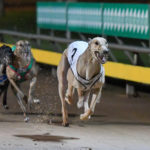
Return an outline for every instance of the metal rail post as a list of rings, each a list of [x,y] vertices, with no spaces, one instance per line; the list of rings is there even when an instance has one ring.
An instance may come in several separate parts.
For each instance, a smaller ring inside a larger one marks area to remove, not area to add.
[[[40,46],[41,44],[41,40],[39,39],[37,39],[37,45]],[[41,28],[37,27],[37,35],[40,35],[40,29]]]
[[[67,39],[71,39],[71,32],[69,31],[68,24],[68,0],[66,3],[66,29],[67,27],[66,33],[66,37]]]
[[[127,96],[137,96],[137,92],[136,91],[135,86],[128,82],[126,84],[126,92]],[[133,57],[133,62],[134,64],[132,65],[137,65],[138,59],[138,55],[136,52]]]

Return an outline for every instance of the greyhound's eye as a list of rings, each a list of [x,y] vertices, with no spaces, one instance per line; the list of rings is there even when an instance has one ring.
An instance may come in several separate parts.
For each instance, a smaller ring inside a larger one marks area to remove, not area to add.
[[[99,44],[96,40],[95,45],[99,45]]]

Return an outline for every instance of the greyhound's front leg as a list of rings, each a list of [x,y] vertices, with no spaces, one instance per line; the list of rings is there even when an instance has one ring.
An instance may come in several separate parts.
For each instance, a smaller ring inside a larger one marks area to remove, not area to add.
[[[21,91],[17,85],[13,80],[14,79],[10,79],[9,77],[9,80],[12,85],[17,92],[20,96],[22,99],[26,99],[26,97],[22,91]]]
[[[82,117],[80,117],[81,120],[85,120],[89,119],[92,114],[94,113],[95,107],[97,102],[100,102],[100,100],[102,88],[101,86],[100,89],[94,92],[92,96],[92,100],[90,106],[90,108],[86,110],[86,111],[83,115],[82,113]]]
[[[84,93],[81,89],[77,89],[78,97],[77,107],[79,108],[83,107],[84,101]]]
[[[101,99],[102,85],[99,90],[99,91],[94,94],[93,93],[93,97],[90,105],[90,109],[92,112],[93,114],[95,109],[96,103],[100,103]]]
[[[37,77],[33,77],[30,83],[29,93],[28,104],[30,105],[28,105],[30,109],[32,102],[37,103],[41,102],[40,101],[39,99],[34,99],[33,95],[34,96],[35,87],[37,79]]]
[[[24,121],[27,122],[29,121],[29,117],[27,117],[26,113],[26,109],[22,101],[21,95],[18,93],[17,92],[18,103],[20,106],[24,114],[24,119],[25,117]]]
[[[85,98],[84,103],[84,114],[81,114],[80,117],[81,120],[85,120],[89,118],[87,117],[85,116],[87,115],[85,115],[89,109],[89,104],[88,103],[91,91],[87,91],[84,96],[84,100]],[[90,115],[89,117],[90,120]]]
[[[22,112],[23,110],[24,116],[24,121],[27,122],[29,121],[29,117],[27,117],[26,113],[26,109],[23,103],[22,99],[24,98],[25,101],[26,96],[23,97],[21,92],[20,94],[12,84],[11,87],[11,88],[13,92],[17,97],[17,99],[18,103],[21,108]],[[19,87],[15,84],[17,88]]]

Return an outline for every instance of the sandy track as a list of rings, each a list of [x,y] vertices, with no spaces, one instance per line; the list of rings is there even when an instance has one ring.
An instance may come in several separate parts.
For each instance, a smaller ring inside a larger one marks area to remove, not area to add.
[[[103,90],[102,95],[101,103],[97,104],[94,116],[96,117],[98,122],[100,120],[110,122],[131,123],[150,123],[150,99],[149,101],[150,94],[140,93],[140,97],[134,98],[135,97],[128,98],[125,94],[125,89],[119,87],[108,85],[106,85]],[[36,97],[37,97],[41,100],[41,104],[39,105],[34,106],[32,112],[30,113],[39,114],[44,114],[48,116],[48,118],[60,115],[61,113],[61,109],[60,111],[61,105],[60,100],[58,95],[57,84],[57,79],[52,76],[50,68],[46,68],[41,70],[39,74],[38,79],[36,90]],[[8,104],[10,108],[8,111],[3,109],[0,109],[1,114],[21,113],[21,111],[19,107],[15,96],[12,94],[11,89],[9,89],[8,98]],[[68,107],[69,115],[73,116],[79,120],[79,114],[83,112],[83,109],[77,109],[76,104],[77,98],[75,94],[74,99],[74,103],[73,105]],[[27,93],[28,86],[29,86],[28,82],[27,82],[23,84],[22,88],[25,93]]]

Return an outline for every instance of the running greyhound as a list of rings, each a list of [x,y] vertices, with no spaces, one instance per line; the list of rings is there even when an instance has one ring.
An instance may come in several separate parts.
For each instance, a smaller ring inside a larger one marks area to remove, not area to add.
[[[3,93],[3,103],[2,103],[4,108],[7,109],[8,109],[7,100],[7,92],[9,84],[9,81],[6,75],[6,66],[12,63],[13,55],[12,49],[8,46],[4,45],[0,47],[0,97]]]
[[[68,116],[65,102],[69,103],[67,104],[72,104],[72,99],[74,91],[74,89],[77,89],[78,97],[79,97],[77,105],[78,109],[84,106],[84,113],[80,115],[80,119],[82,120],[86,120],[90,118],[91,114],[95,113],[94,112],[95,107],[96,103],[100,102],[102,87],[105,81],[105,73],[104,68],[102,64],[106,63],[106,62],[108,58],[108,45],[107,40],[101,37],[96,37],[89,41],[89,43],[82,41],[78,41],[71,43],[68,47],[64,52],[62,56],[59,64],[57,70],[58,84],[59,94],[61,101],[62,105],[63,125],[63,126],[67,126],[69,125],[68,120]],[[89,107],[88,103],[90,95],[92,96],[92,99]],[[66,92],[65,90],[65,85],[66,81],[68,84],[68,88]]]
[[[21,40],[17,42],[15,46],[12,47],[12,49],[14,53],[14,57],[11,65],[8,65],[6,69],[7,76],[13,88],[13,91],[16,96],[17,96],[18,102],[24,114],[25,119],[23,120],[26,122],[30,121],[28,116],[27,118],[26,111],[27,113],[26,108],[23,103],[23,99],[28,105],[29,110],[31,107],[32,102],[39,102],[39,100],[38,99],[34,99],[33,96],[37,79],[38,71],[39,70],[37,65],[32,55],[31,51],[31,47],[29,42],[25,40]],[[29,96],[28,97],[22,92],[20,88],[20,84],[26,80],[30,80]]]

